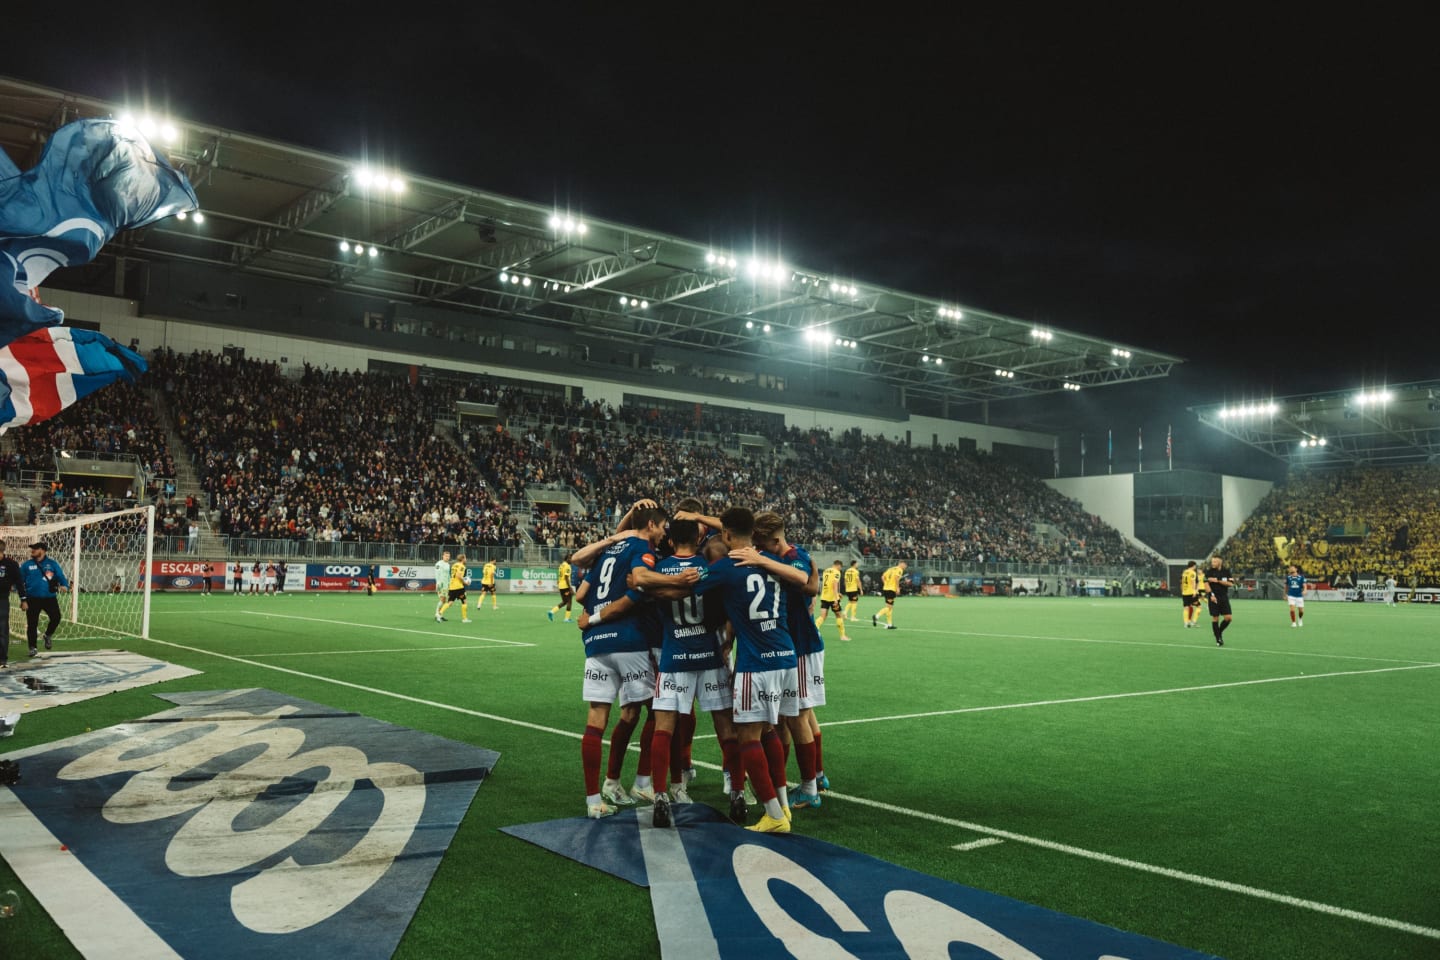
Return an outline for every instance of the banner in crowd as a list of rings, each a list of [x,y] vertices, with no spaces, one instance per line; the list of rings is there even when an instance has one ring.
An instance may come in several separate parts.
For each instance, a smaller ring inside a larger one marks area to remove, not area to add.
[[[1324,582],[1306,583],[1305,596],[1307,600],[1325,602],[1354,602],[1359,594],[1363,593],[1365,602],[1384,602],[1386,598],[1386,588],[1364,584],[1358,588],[1338,588]],[[1395,600],[1400,603],[1440,603],[1440,586],[1426,586],[1415,588],[1397,586],[1395,593]]]

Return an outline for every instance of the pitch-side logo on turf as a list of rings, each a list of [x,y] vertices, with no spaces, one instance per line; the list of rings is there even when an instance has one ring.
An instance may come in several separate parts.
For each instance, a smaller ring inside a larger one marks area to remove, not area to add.
[[[71,849],[76,859],[181,956],[233,957],[258,955],[336,957],[342,943],[345,958],[390,956],[470,800],[498,754],[264,690],[166,694],[184,706],[137,722],[78,737],[24,758],[24,780],[13,790],[37,821]],[[67,930],[84,904],[45,904]]]

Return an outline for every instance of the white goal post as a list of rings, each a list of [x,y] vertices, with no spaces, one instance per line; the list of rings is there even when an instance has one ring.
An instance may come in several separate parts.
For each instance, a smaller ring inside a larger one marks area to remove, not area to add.
[[[44,541],[48,546],[48,556],[58,563],[70,584],[70,592],[58,597],[63,620],[55,639],[118,635],[149,639],[155,507],[146,506],[108,513],[45,518],[32,526],[0,526],[0,536],[5,542],[7,554],[22,564],[31,557],[30,544]],[[23,644],[26,632],[26,619],[17,597],[11,596],[10,601],[11,645]],[[46,619],[42,616],[39,630],[46,630]]]

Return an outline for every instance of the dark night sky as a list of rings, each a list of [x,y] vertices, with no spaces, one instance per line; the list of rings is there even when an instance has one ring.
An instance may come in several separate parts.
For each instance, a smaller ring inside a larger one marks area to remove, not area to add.
[[[788,261],[1171,352],[1192,360],[1168,387],[1177,401],[1434,377],[1436,298],[1432,267],[1440,209],[1433,134],[1437,72],[1430,26],[1402,21],[1290,22],[1256,10],[1237,20],[1177,22],[1175,13],[1103,23],[1079,13],[1024,22],[986,13],[920,15],[871,4],[858,19],[829,6],[786,12],[730,5],[623,6],[583,15],[539,3],[524,11],[486,9],[459,20],[398,9],[368,21],[362,5],[306,15],[297,3],[281,21],[227,7],[222,21],[143,35],[153,18],[118,27],[96,21],[7,59],[5,73],[106,98],[145,97],[175,114],[342,154],[381,153],[400,168],[729,246],[777,243]],[[1135,403],[1118,391],[1109,405]]]

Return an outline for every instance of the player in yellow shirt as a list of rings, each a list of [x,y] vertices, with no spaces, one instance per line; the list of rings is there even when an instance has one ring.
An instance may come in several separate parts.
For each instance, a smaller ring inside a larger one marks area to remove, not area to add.
[[[903,560],[882,572],[882,593],[885,605],[879,613],[872,615],[872,626],[878,626],[878,618],[883,615],[887,621],[886,629],[894,630],[893,615],[894,602],[900,588],[900,582],[907,566]]]
[[[1195,561],[1191,560],[1181,575],[1182,617],[1184,627],[1188,629],[1196,625],[1200,611],[1200,585],[1202,580]]]
[[[572,622],[571,607],[573,598],[572,579],[572,568],[570,562],[571,555],[567,554],[562,560],[557,569],[557,585],[560,595],[560,601],[547,612],[547,618],[553,622],[554,616],[563,606],[565,610],[564,622]]]
[[[492,560],[486,562],[482,570],[481,591],[481,596],[477,603],[477,612],[483,605],[483,598],[488,593],[492,599],[492,609],[498,609],[498,597],[496,587],[496,563]]]
[[[437,621],[443,621],[443,614],[456,600],[460,601],[462,613],[462,623],[469,623],[466,590],[469,580],[465,556],[462,552],[451,566],[450,571],[448,594],[446,602],[441,606],[436,616]]]
[[[844,572],[843,589],[848,601],[845,611],[846,618],[852,622],[858,621],[858,600],[862,588],[860,572],[858,568],[858,561],[852,560],[850,565]]]
[[[841,611],[839,587],[842,578],[841,561],[836,559],[832,567],[826,569],[821,576],[820,603],[820,612],[815,621],[817,628],[822,628],[828,614],[834,611],[841,641],[849,641],[845,626],[845,619]]]

